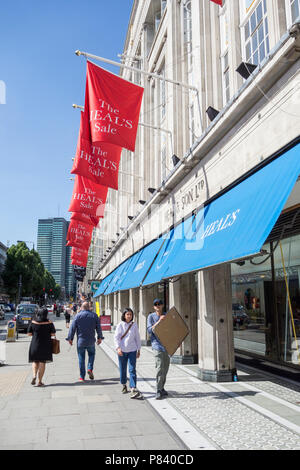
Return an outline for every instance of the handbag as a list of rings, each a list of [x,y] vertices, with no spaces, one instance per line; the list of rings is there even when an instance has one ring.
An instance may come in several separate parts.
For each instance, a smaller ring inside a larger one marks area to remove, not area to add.
[[[60,341],[58,339],[54,338],[52,338],[52,353],[55,354],[59,354],[60,352]]]

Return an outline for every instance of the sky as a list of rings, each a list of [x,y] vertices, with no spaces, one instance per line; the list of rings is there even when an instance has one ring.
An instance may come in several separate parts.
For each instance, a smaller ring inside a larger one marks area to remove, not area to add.
[[[74,55],[77,49],[120,62],[118,55],[123,52],[133,0],[16,0],[12,2],[2,1],[0,5],[0,242],[10,246],[20,240],[26,241],[29,248],[36,247],[38,218],[60,217],[71,218],[68,210],[73,189],[70,172],[76,148],[80,119],[80,110],[73,109],[72,104],[84,105],[86,58]],[[118,74],[118,68],[101,62],[96,63],[104,68]]]

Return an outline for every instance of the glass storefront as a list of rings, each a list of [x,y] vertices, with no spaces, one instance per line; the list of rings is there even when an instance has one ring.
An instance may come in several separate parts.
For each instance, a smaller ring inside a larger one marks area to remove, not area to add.
[[[262,247],[268,254],[262,257],[258,257],[238,263],[232,263],[232,308],[234,335],[234,347],[238,350],[260,355],[272,360],[283,362],[300,366],[300,235],[295,235],[280,241],[274,241],[266,244]]]

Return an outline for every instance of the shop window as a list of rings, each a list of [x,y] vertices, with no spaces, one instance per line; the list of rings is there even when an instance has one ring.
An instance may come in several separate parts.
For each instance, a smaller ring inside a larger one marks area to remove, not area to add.
[[[261,0],[260,2],[254,1],[252,3],[248,2],[244,3],[244,0],[242,0],[245,8],[242,12],[245,17],[242,24],[244,51],[244,55],[245,61],[257,65],[262,62],[269,53],[269,37],[268,24],[266,0]]]
[[[270,253],[270,248],[274,248],[272,260],[270,255],[261,261],[260,258],[255,258],[251,261],[247,260],[238,264],[232,262],[232,314],[234,334],[234,345],[236,349],[262,356],[274,360],[300,366],[297,349],[300,349],[300,234],[281,240],[281,248],[279,242],[268,243],[262,247]]]

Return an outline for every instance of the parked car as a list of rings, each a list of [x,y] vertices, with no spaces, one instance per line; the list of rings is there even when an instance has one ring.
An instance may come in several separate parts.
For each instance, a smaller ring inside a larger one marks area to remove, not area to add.
[[[247,326],[250,322],[250,319],[246,312],[244,307],[240,304],[236,303],[232,305],[233,325],[233,327]]]
[[[16,314],[14,318],[16,322],[16,327],[17,331],[25,330],[26,331],[34,316],[38,310],[39,306],[35,304],[19,304],[16,310]]]

